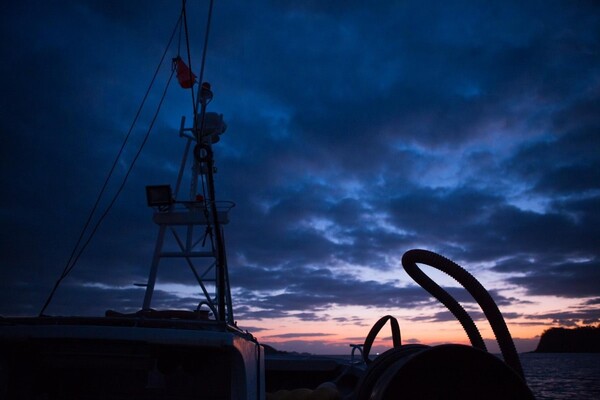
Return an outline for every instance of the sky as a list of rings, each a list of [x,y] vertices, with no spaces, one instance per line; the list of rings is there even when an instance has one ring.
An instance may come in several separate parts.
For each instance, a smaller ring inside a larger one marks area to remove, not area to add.
[[[228,128],[215,146],[217,198],[235,202],[225,232],[235,319],[239,326],[252,332],[259,340],[283,350],[348,355],[350,343],[362,343],[374,321],[389,313],[399,320],[404,343],[467,343],[466,335],[454,317],[402,270],[401,255],[413,247],[432,250],[458,263],[476,277],[496,300],[520,351],[533,351],[544,329],[600,323],[600,8],[595,1],[372,1],[215,1],[204,75],[215,95],[207,110],[223,114]],[[1,19],[0,104],[1,166],[0,315],[37,315],[64,267],[121,146],[181,12],[180,1],[25,1],[4,4]],[[145,199],[146,184],[175,184],[185,142],[178,134],[181,116],[192,119],[191,95],[173,80],[149,137],[119,197],[68,277],[64,279],[46,313],[52,315],[103,315],[106,309],[131,312],[140,309],[145,289],[133,284],[146,281],[158,230]],[[171,71],[170,59],[180,54],[187,59],[185,42],[176,34],[138,121],[119,161],[99,209],[106,207],[132,163],[148,129]],[[186,267],[159,269],[154,308],[194,309],[202,294]],[[198,76],[209,2],[190,0],[187,8],[192,68]],[[470,312],[493,351],[493,335],[478,305],[454,280],[423,264],[422,269],[453,293]],[[374,349],[379,352],[389,346],[389,332],[384,329]]]

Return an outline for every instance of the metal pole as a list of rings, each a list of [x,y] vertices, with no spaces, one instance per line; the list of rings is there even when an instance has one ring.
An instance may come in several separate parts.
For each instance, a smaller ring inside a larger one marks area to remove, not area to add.
[[[154,253],[150,272],[149,276],[142,308],[144,310],[149,310],[154,289],[155,285],[159,262],[162,249],[167,226],[162,223],[160,226]]]
[[[177,199],[181,185],[184,173],[185,167],[187,163],[187,158],[189,153],[192,140],[189,136],[184,150],[183,158],[182,156],[182,161],[178,175],[174,194],[174,198]],[[185,116],[182,116],[180,127],[179,136],[183,138],[184,134]]]

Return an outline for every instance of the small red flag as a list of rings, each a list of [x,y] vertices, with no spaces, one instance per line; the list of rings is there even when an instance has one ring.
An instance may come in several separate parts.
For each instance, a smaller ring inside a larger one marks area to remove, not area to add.
[[[196,80],[196,76],[190,69],[183,61],[181,57],[177,57],[173,60],[176,70],[177,78],[181,87],[185,89],[191,88],[194,84]]]

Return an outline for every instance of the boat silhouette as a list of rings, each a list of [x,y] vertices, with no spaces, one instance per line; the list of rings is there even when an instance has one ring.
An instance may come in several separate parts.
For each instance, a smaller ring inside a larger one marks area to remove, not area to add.
[[[45,311],[60,283],[75,266],[68,263],[38,317],[6,317],[0,319],[0,398],[11,399],[277,399],[472,399],[533,399],[525,381],[519,359],[501,314],[488,292],[466,271],[451,261],[427,250],[410,250],[404,254],[403,265],[409,274],[453,313],[464,328],[473,346],[450,344],[432,346],[402,343],[399,323],[392,315],[383,316],[366,335],[363,344],[349,344],[349,358],[339,358],[282,352],[262,344],[249,332],[238,327],[235,321],[225,245],[225,229],[235,202],[218,200],[215,189],[215,146],[228,128],[223,115],[209,110],[214,90],[203,78],[205,53],[198,78],[179,54],[173,58],[170,80],[175,75],[183,89],[191,90],[194,104],[192,121],[181,118],[179,136],[184,142],[183,155],[174,187],[168,184],[146,186],[147,205],[153,209],[153,216],[158,232],[147,280],[143,302],[139,311],[131,313],[108,309],[103,317],[49,316]],[[152,301],[160,269],[177,263],[189,270],[202,295],[194,310],[154,309]],[[481,306],[492,327],[501,348],[503,360],[488,353],[480,334],[468,313],[447,293],[420,270],[416,263],[430,265],[450,275],[463,285]],[[370,353],[374,339],[389,321],[394,346],[375,358]],[[184,193],[183,177],[191,169],[190,193]],[[185,23],[185,0],[178,24]],[[209,11],[206,40],[209,32],[211,11]]]

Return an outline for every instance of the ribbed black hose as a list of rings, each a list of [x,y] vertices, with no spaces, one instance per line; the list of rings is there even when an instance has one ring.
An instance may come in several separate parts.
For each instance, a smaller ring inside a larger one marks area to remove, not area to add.
[[[459,305],[457,301],[425,274],[416,264],[421,263],[435,268],[447,274],[456,280],[467,290],[480,306],[491,326],[501,351],[504,361],[524,379],[524,375],[519,357],[506,324],[495,302],[485,288],[467,271],[452,261],[438,254],[426,250],[414,249],[406,252],[402,258],[402,263],[407,273],[422,287],[446,306],[457,318],[465,330],[474,347],[485,349],[482,338],[473,321],[466,311]]]
[[[463,307],[447,292],[437,284],[416,266],[416,261],[436,267],[432,264],[441,264],[441,261],[431,261],[434,256],[440,257],[447,261],[452,262],[434,253],[421,250],[411,250],[403,255],[402,263],[407,273],[421,286],[447,307],[450,312],[456,317],[463,327],[473,346],[482,350],[487,351],[486,346],[480,333],[473,320]],[[452,276],[451,272],[443,271],[448,274]],[[435,267],[441,270],[441,268]]]
[[[369,353],[377,335],[388,320],[390,321],[390,326],[392,334],[393,346],[395,348],[401,347],[401,335],[399,325],[397,319],[390,315],[386,315],[378,320],[373,326],[366,337],[363,345],[363,349],[362,353],[364,362],[368,365],[371,361],[369,357]]]

